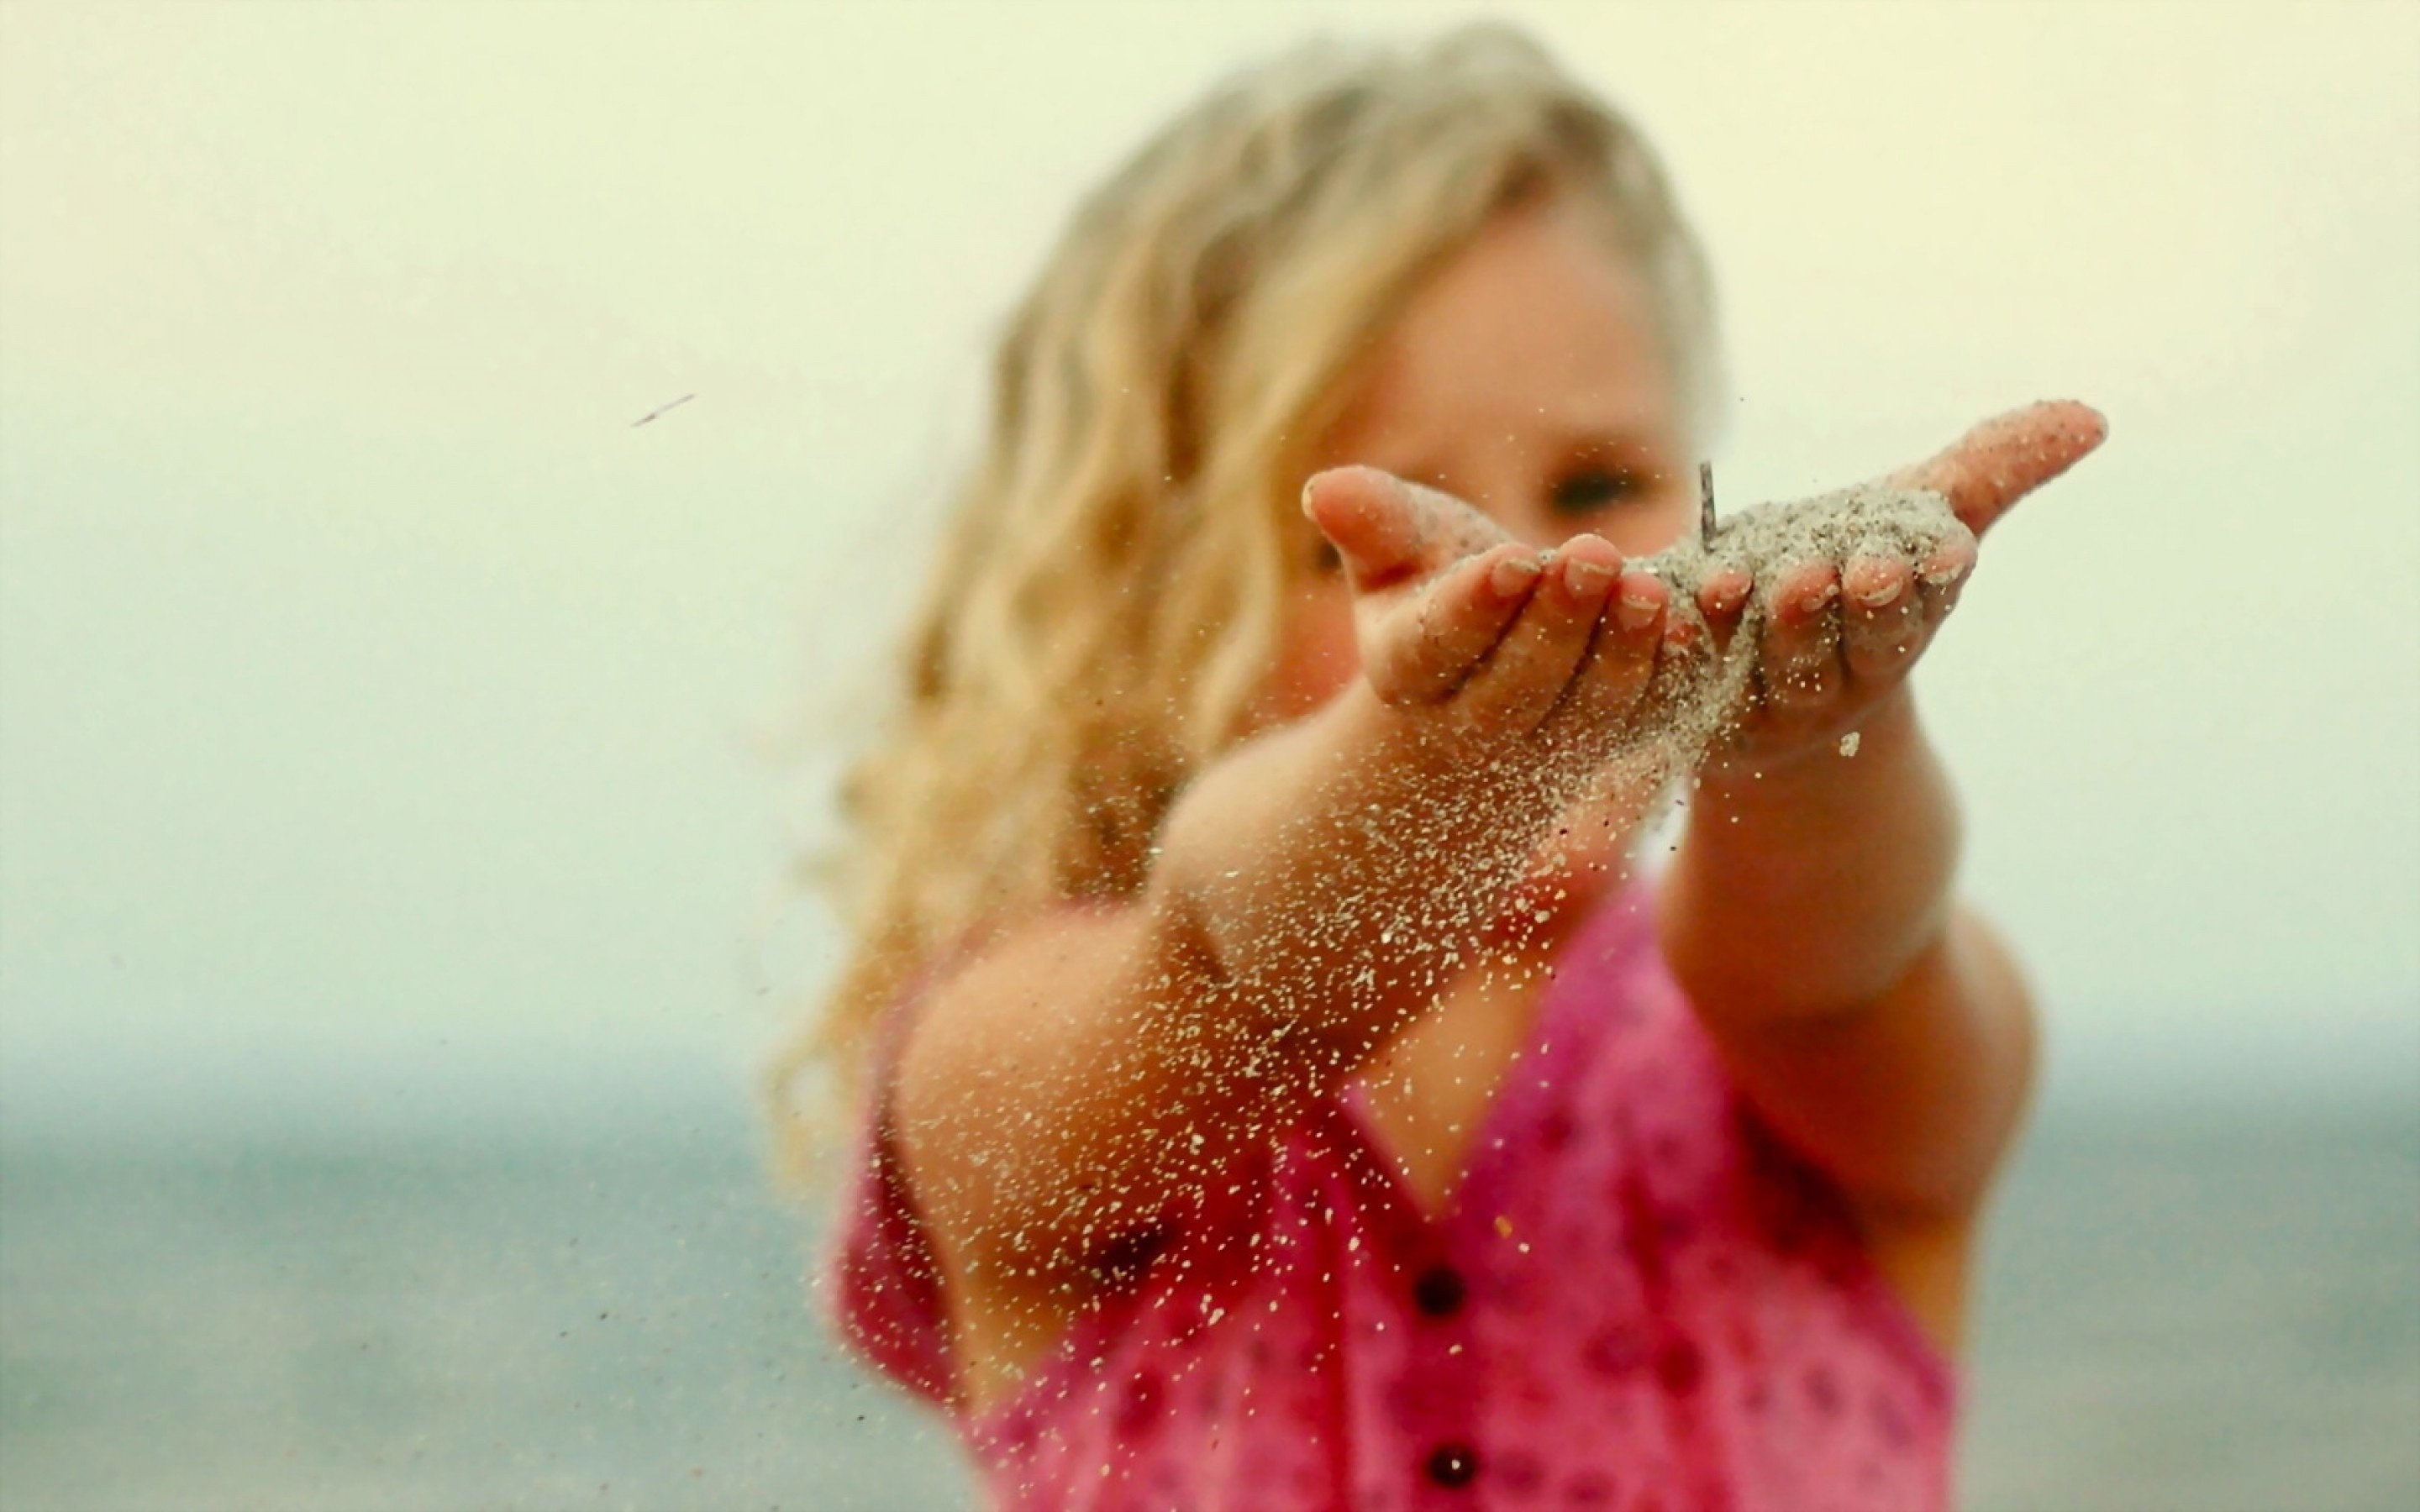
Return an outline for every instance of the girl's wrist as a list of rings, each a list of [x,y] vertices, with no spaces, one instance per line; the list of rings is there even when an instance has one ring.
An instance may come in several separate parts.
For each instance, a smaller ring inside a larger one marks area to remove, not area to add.
[[[1675,872],[1695,927],[1673,964],[1703,1008],[1718,1000],[1786,1016],[1861,1002],[1897,980],[1947,920],[1961,845],[1955,800],[1903,690],[1872,706],[1855,725],[1855,754],[1842,755],[1837,743],[1791,760],[1709,775],[1691,795],[1689,826]]]
[[[1911,694],[1903,684],[1839,730],[1787,748],[1716,754],[1699,775],[1694,806],[1730,815],[1806,804],[1838,791],[1841,783],[1855,785],[1889,776],[1912,758],[1922,759],[1923,745]]]

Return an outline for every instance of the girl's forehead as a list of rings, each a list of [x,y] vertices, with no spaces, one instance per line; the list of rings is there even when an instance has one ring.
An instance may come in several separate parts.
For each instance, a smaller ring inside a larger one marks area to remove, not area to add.
[[[1331,436],[1337,443],[1354,448],[1514,427],[1553,432],[1652,431],[1670,426],[1676,408],[1647,285],[1586,214],[1544,206],[1501,215],[1415,293],[1357,373]]]

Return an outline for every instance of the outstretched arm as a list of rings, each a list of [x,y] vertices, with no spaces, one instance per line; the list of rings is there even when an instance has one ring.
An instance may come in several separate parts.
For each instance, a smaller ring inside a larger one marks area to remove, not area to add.
[[[964,1388],[980,1397],[1003,1384],[1115,1258],[1210,1192],[1210,1177],[1265,1138],[1286,1105],[1347,1075],[1468,964],[1504,888],[1517,881],[1534,839],[1592,771],[1587,755],[1627,725],[1650,685],[1665,633],[1664,586],[1601,538],[1584,534],[1545,554],[1522,546],[1468,506],[1362,468],[1313,479],[1306,507],[1342,555],[1352,589],[1362,674],[1321,711],[1225,754],[1189,785],[1168,818],[1146,887],[1131,903],[1019,921],[928,991],[901,1057],[892,1103],[902,1161],[944,1266]],[[1607,611],[1618,588],[1658,606],[1644,625]]]
[[[1923,562],[1867,558],[1801,566],[1782,579],[1759,653],[1759,702],[1737,745],[1707,770],[1659,908],[1664,947],[1672,969],[1767,1120],[1829,1172],[1869,1214],[1963,1215],[1978,1202],[2021,1111],[2030,1077],[2035,1032],[2029,998],[2006,948],[1951,895],[1960,828],[1950,786],[1920,729],[1905,678],[1951,607],[1977,556],[1970,537],[1946,544]],[[1981,537],[2014,502],[2089,453],[2106,434],[2102,417],[2079,404],[2043,404],[1986,423],[1938,457],[1890,481],[1943,493],[1973,537]],[[1713,580],[1699,595],[1718,636],[1738,623],[1745,581]]]

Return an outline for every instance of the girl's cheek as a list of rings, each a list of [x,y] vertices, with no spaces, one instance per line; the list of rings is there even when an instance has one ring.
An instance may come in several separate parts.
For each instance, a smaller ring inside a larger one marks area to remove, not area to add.
[[[1603,533],[1628,558],[1650,557],[1678,543],[1696,525],[1697,502],[1693,494],[1685,500],[1671,494],[1658,500],[1653,507],[1639,512]]]
[[[1349,594],[1340,581],[1307,589],[1288,620],[1270,681],[1264,693],[1258,724],[1287,723],[1317,710],[1348,686],[1359,670]]]

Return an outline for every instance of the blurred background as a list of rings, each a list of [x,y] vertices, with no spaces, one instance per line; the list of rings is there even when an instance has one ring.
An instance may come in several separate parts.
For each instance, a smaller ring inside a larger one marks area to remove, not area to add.
[[[970,447],[985,345],[1075,197],[1219,72],[1318,30],[1411,35],[1481,13],[1521,20],[1634,114],[1660,145],[1715,259],[1733,368],[1726,502],[1814,491],[1931,452],[1979,416],[2041,395],[2083,396],[2112,417],[2110,446],[2008,522],[1922,687],[1970,806],[1969,887],[2020,941],[2052,1016],[2044,1101],[1996,1211],[1973,1354],[1963,1482],[1975,1508],[2410,1507],[2420,1492],[2420,8],[2327,6],[1350,5],[2,4],[0,30],[0,1505],[9,1508],[921,1507],[964,1500],[947,1437],[833,1355],[802,1288],[817,1216],[776,1198],[760,1171],[752,1068],[833,958],[831,930],[783,880],[791,840],[824,828],[831,750],[917,578],[941,488]]]

